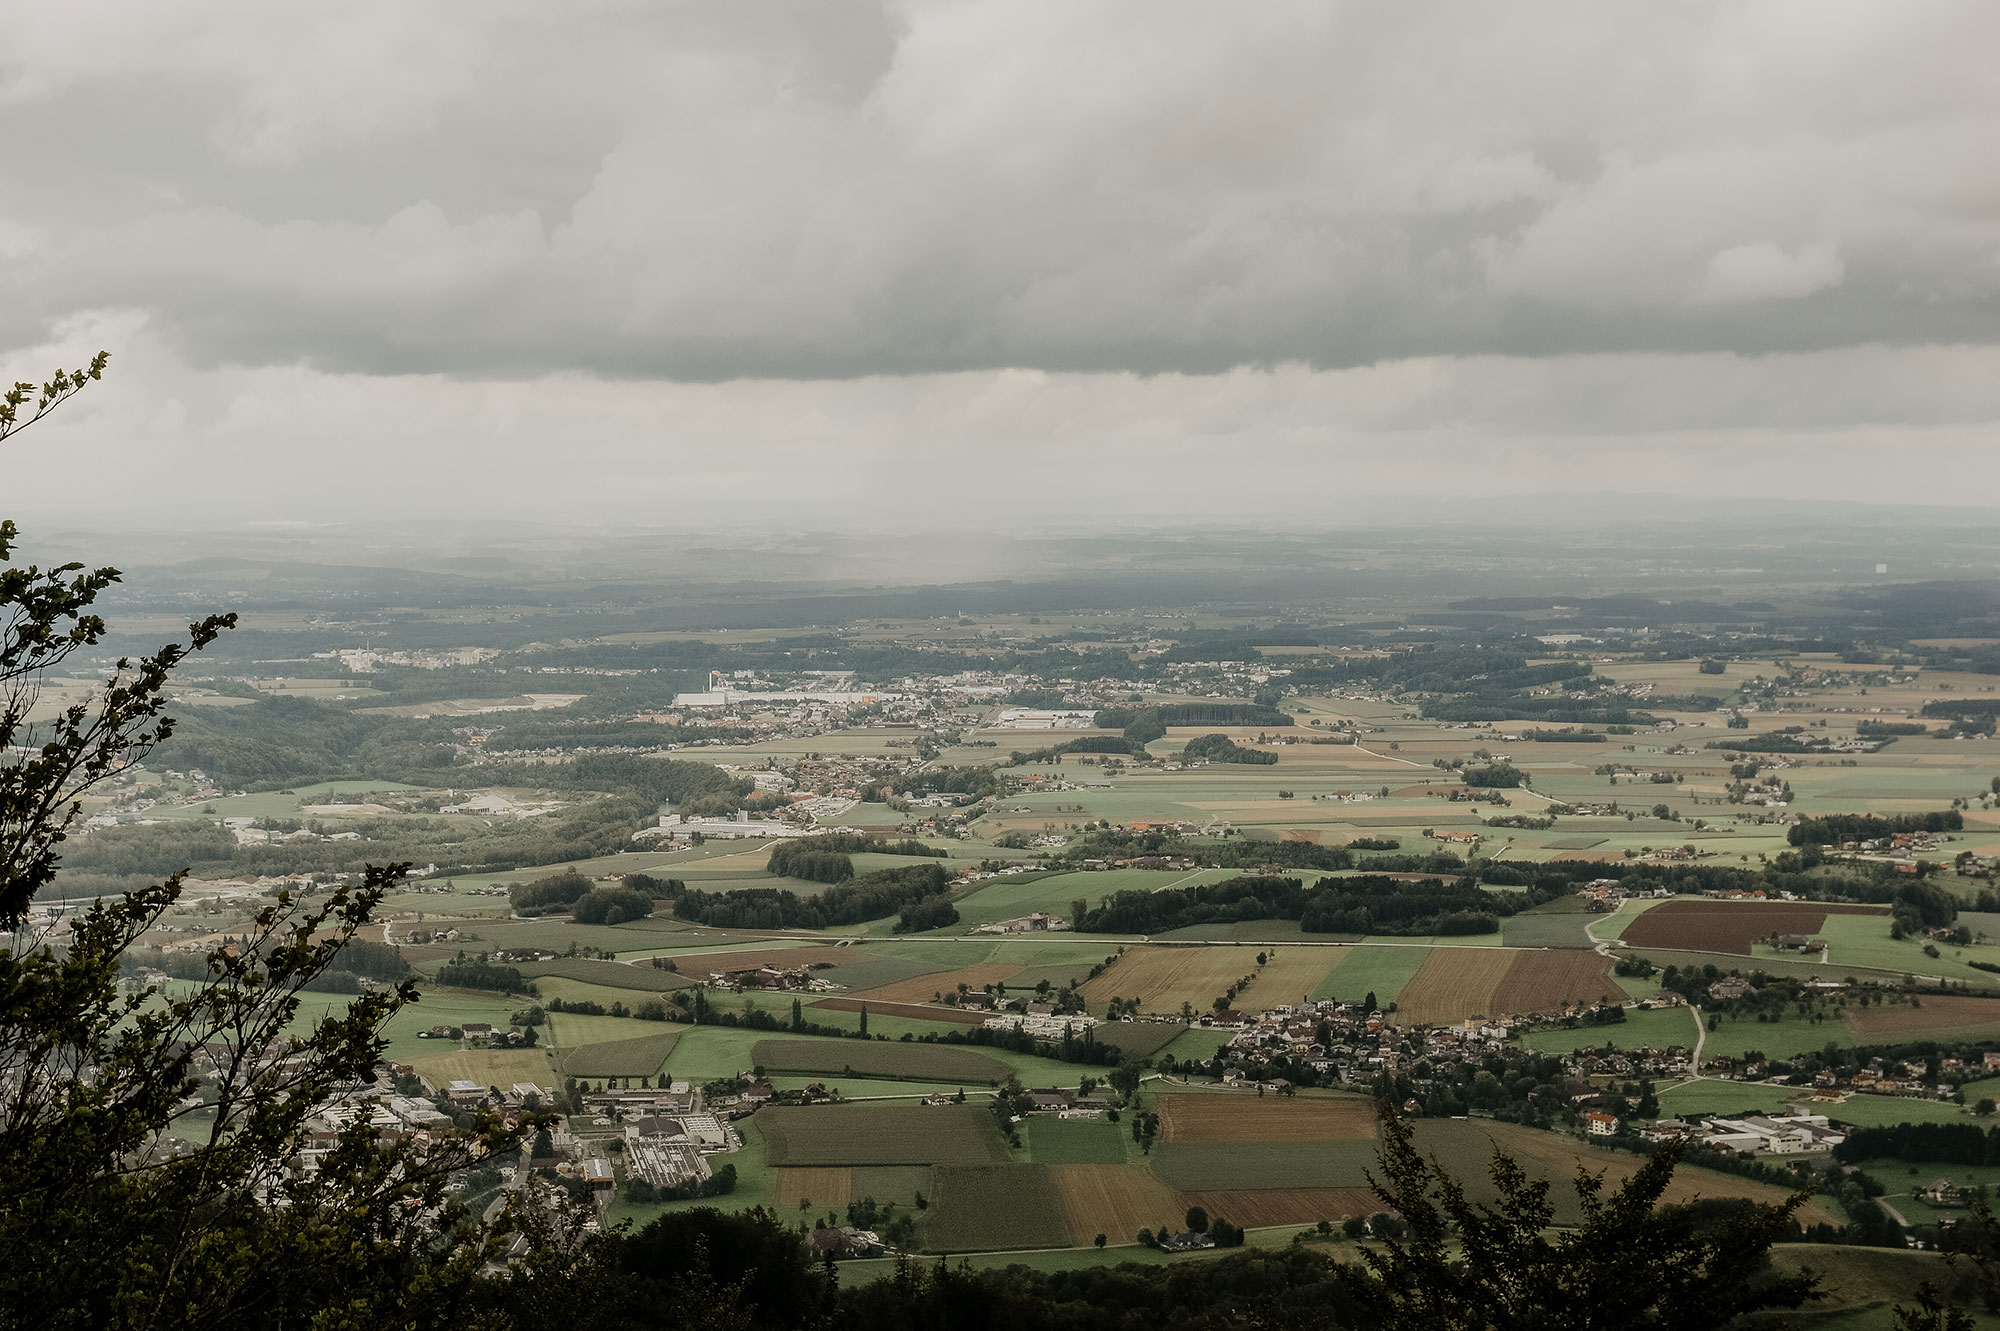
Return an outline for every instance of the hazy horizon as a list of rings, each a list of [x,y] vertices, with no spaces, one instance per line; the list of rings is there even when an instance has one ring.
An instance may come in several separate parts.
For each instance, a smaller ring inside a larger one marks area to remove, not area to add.
[[[1546,494],[1705,499],[1994,506],[2000,409],[2000,220],[1987,163],[2000,136],[1999,13],[1977,4],[1449,7],[754,3],[727,6],[349,7],[335,20],[218,0],[198,7],[105,4],[86,44],[57,9],[16,15],[0,74],[21,179],[0,212],[4,361],[21,378],[110,349],[112,375],[9,458],[16,514],[214,522],[459,519],[1023,529],[1108,515],[1294,523]]]

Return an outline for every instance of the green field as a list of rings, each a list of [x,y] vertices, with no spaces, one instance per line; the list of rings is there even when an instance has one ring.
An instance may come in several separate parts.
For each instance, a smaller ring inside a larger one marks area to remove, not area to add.
[[[1128,1057],[1138,1059],[1148,1058],[1177,1041],[1187,1029],[1177,1022],[1119,1022],[1101,1022],[1089,1032],[1096,1042],[1112,1046]]]
[[[563,1050],[559,1056],[564,1075],[580,1078],[650,1076],[659,1071],[679,1039],[680,1030],[668,1030],[657,1034],[583,1045]]]
[[[1342,1001],[1359,1002],[1370,992],[1375,992],[1379,1006],[1394,1002],[1404,986],[1422,965],[1429,951],[1421,945],[1367,945],[1352,947],[1314,992],[1315,999],[1337,998]]]
[[[751,1050],[756,1065],[772,1071],[854,1077],[872,1077],[930,1082],[996,1085],[1005,1080],[1011,1070],[1008,1064],[975,1049],[910,1042],[791,1038],[759,1040]]]
[[[1686,1007],[1653,1010],[1628,1010],[1626,1022],[1607,1026],[1582,1026],[1575,1029],[1556,1027],[1525,1032],[1519,1039],[1523,1046],[1545,1052],[1567,1052],[1580,1048],[1612,1045],[1625,1050],[1644,1048],[1665,1049],[1676,1045],[1692,1049],[1698,1034],[1693,1016]]]
[[[1064,1119],[1047,1115],[1033,1115],[1021,1126],[1030,1159],[1041,1164],[1118,1164],[1126,1161],[1129,1133],[1105,1119]]]
[[[1060,1201],[1047,1168],[1033,1164],[950,1165],[934,1170],[936,1191],[920,1225],[921,1242],[927,1250],[938,1252],[1067,1246]]]
[[[906,1165],[988,1164],[1006,1162],[1010,1152],[984,1102],[970,1102],[963,1105],[847,1104],[807,1107],[765,1107],[755,1115],[766,1138],[771,1166]]]
[[[697,981],[670,971],[647,965],[629,965],[611,961],[579,958],[559,958],[547,961],[522,963],[518,968],[524,977],[538,980],[545,977],[573,980],[607,988],[633,990],[645,995],[694,986]]]

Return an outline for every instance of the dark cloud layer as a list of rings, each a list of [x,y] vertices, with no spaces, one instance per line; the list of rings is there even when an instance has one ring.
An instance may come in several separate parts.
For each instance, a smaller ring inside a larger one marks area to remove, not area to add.
[[[2000,307],[2000,223],[1991,157],[2000,140],[2000,10],[1974,3],[1649,5],[993,4],[841,5],[366,5],[314,12],[238,3],[109,6],[80,43],[70,14],[47,11],[0,57],[25,187],[1,203],[8,341],[33,342],[75,310],[136,306],[193,363],[305,363],[330,370],[515,375],[553,369],[676,379],[834,376],[1021,366],[1054,370],[1215,371],[1250,362],[1346,366],[1417,355],[1804,351],[1869,343],[1986,342]]]
[[[1100,513],[1110,493],[1130,512],[1331,521],[1383,504],[1549,492],[1989,503],[2000,490],[2000,173],[2000,8],[1970,0],[1336,4],[993,0],[879,5],[820,0],[358,2],[314,9],[225,0],[126,0],[10,13],[0,79],[13,171],[0,201],[0,347],[20,374],[111,347],[116,376],[9,463],[9,487],[57,512],[84,456],[107,509],[281,519],[350,513],[567,514],[649,521],[872,521],[891,508],[1015,523]]]

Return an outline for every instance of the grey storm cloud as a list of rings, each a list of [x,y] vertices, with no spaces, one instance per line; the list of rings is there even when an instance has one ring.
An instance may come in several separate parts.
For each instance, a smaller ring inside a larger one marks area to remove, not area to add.
[[[1342,368],[1416,357],[1801,354],[1877,346],[1990,345],[2000,309],[2000,7],[1978,3],[1479,4],[1101,3],[355,4],[319,9],[204,0],[165,6],[147,0],[17,12],[0,63],[14,179],[0,201],[0,343],[40,347],[89,311],[141,311],[150,335],[193,366],[303,366],[334,373],[515,378],[560,371],[639,379],[837,378],[1019,367],[1062,373],[1211,373],[1246,365]]]

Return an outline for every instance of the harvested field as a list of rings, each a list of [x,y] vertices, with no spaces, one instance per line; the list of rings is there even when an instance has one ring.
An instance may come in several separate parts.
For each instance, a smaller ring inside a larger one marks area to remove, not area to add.
[[[1161,1141],[1262,1141],[1373,1140],[1376,1135],[1375,1105],[1364,1096],[1307,1099],[1227,1093],[1189,1092],[1158,1096]]]
[[[533,1082],[545,1086],[551,1086],[552,1076],[548,1054],[541,1050],[465,1050],[415,1058],[412,1063],[419,1074],[440,1086],[451,1080],[471,1080],[483,1085],[510,1085],[516,1082]]]
[[[853,994],[853,998],[871,1001],[925,1004],[938,994],[956,992],[958,985],[963,984],[972,990],[983,990],[987,985],[1002,983],[1020,970],[1019,964],[1004,962],[990,962],[954,970],[936,972],[888,984]]]
[[[843,1207],[856,1199],[854,1188],[854,1170],[842,1167],[803,1168],[794,1167],[775,1170],[778,1200],[786,1211],[801,1209],[801,1203],[809,1202],[816,1207]]]
[[[1131,1242],[1141,1228],[1154,1229],[1164,1223],[1179,1224],[1188,1204],[1143,1167],[1107,1164],[1072,1164],[1051,1168],[1063,1233],[1072,1246],[1087,1246],[1102,1232],[1112,1244]]]
[[[981,1025],[990,1014],[937,1005],[908,1003],[886,1002],[848,997],[834,997],[813,1002],[810,1007],[853,1012],[865,1009],[873,1014],[965,1025]]]
[[[1554,1010],[1571,1001],[1590,1003],[1604,997],[1623,1003],[1625,995],[1613,979],[1611,958],[1589,951],[1572,950],[1514,951],[1514,960],[1489,1000],[1492,1015],[1510,1015]]]
[[[935,1170],[936,1189],[921,1225],[922,1240],[926,1249],[943,1252],[1055,1247],[1066,1241],[1057,1188],[1050,1168],[1031,1164],[953,1165]]]
[[[1921,1007],[1908,1004],[1881,1004],[1864,1007],[1849,1006],[1843,1013],[1843,1025],[1858,1044],[1910,1035],[1941,1038],[2000,1028],[2000,1000],[1960,996],[1927,996],[1921,998]]]
[[[1652,947],[1730,953],[1749,957],[1754,942],[1772,933],[1816,935],[1829,914],[1887,915],[1887,908],[1840,904],[1734,902],[1704,899],[1664,901],[1631,921],[1621,935],[1623,943],[1634,948]]]
[[[1211,1217],[1225,1219],[1240,1227],[1309,1225],[1321,1220],[1337,1222],[1349,1217],[1370,1215],[1386,1208],[1368,1187],[1310,1188],[1204,1191],[1181,1194],[1184,1205],[1203,1207]]]
[[[773,1167],[848,1165],[930,1165],[1005,1162],[1009,1151],[989,1111],[981,1104],[938,1106],[854,1103],[811,1107],[765,1107],[756,1114],[767,1144],[767,1159]]]
[[[976,1050],[928,1044],[830,1039],[768,1039],[758,1041],[752,1050],[755,1063],[772,1072],[881,1077],[926,1082],[974,1082],[990,1085],[1005,1081],[1011,1070],[1008,1064]]]
[[[1494,991],[1504,982],[1517,954],[1507,949],[1486,947],[1434,948],[1398,997],[1394,1019],[1399,1025],[1454,1024],[1471,1017],[1498,1015],[1493,1003]]]
[[[1264,949],[1253,945],[1210,945],[1185,947],[1141,946],[1131,948],[1112,967],[1083,987],[1082,994],[1091,1005],[1106,1004],[1112,997],[1137,998],[1145,1012],[1178,1013],[1185,1002],[1202,1012],[1234,982],[1254,972],[1255,977],[1240,1003],[1253,1008],[1294,1001],[1313,992],[1345,955],[1345,948],[1329,946],[1281,946]],[[1258,969],[1255,958],[1260,951],[1267,953],[1267,965]]]
[[[658,1034],[578,1046],[564,1051],[560,1055],[565,1075],[579,1077],[651,1076],[660,1069],[679,1038],[679,1029]]]
[[[804,946],[795,948],[765,948],[743,951],[678,953],[668,956],[680,973],[696,981],[704,981],[712,972],[769,966],[784,969],[824,965],[837,967],[864,961],[860,948],[828,946]]]

